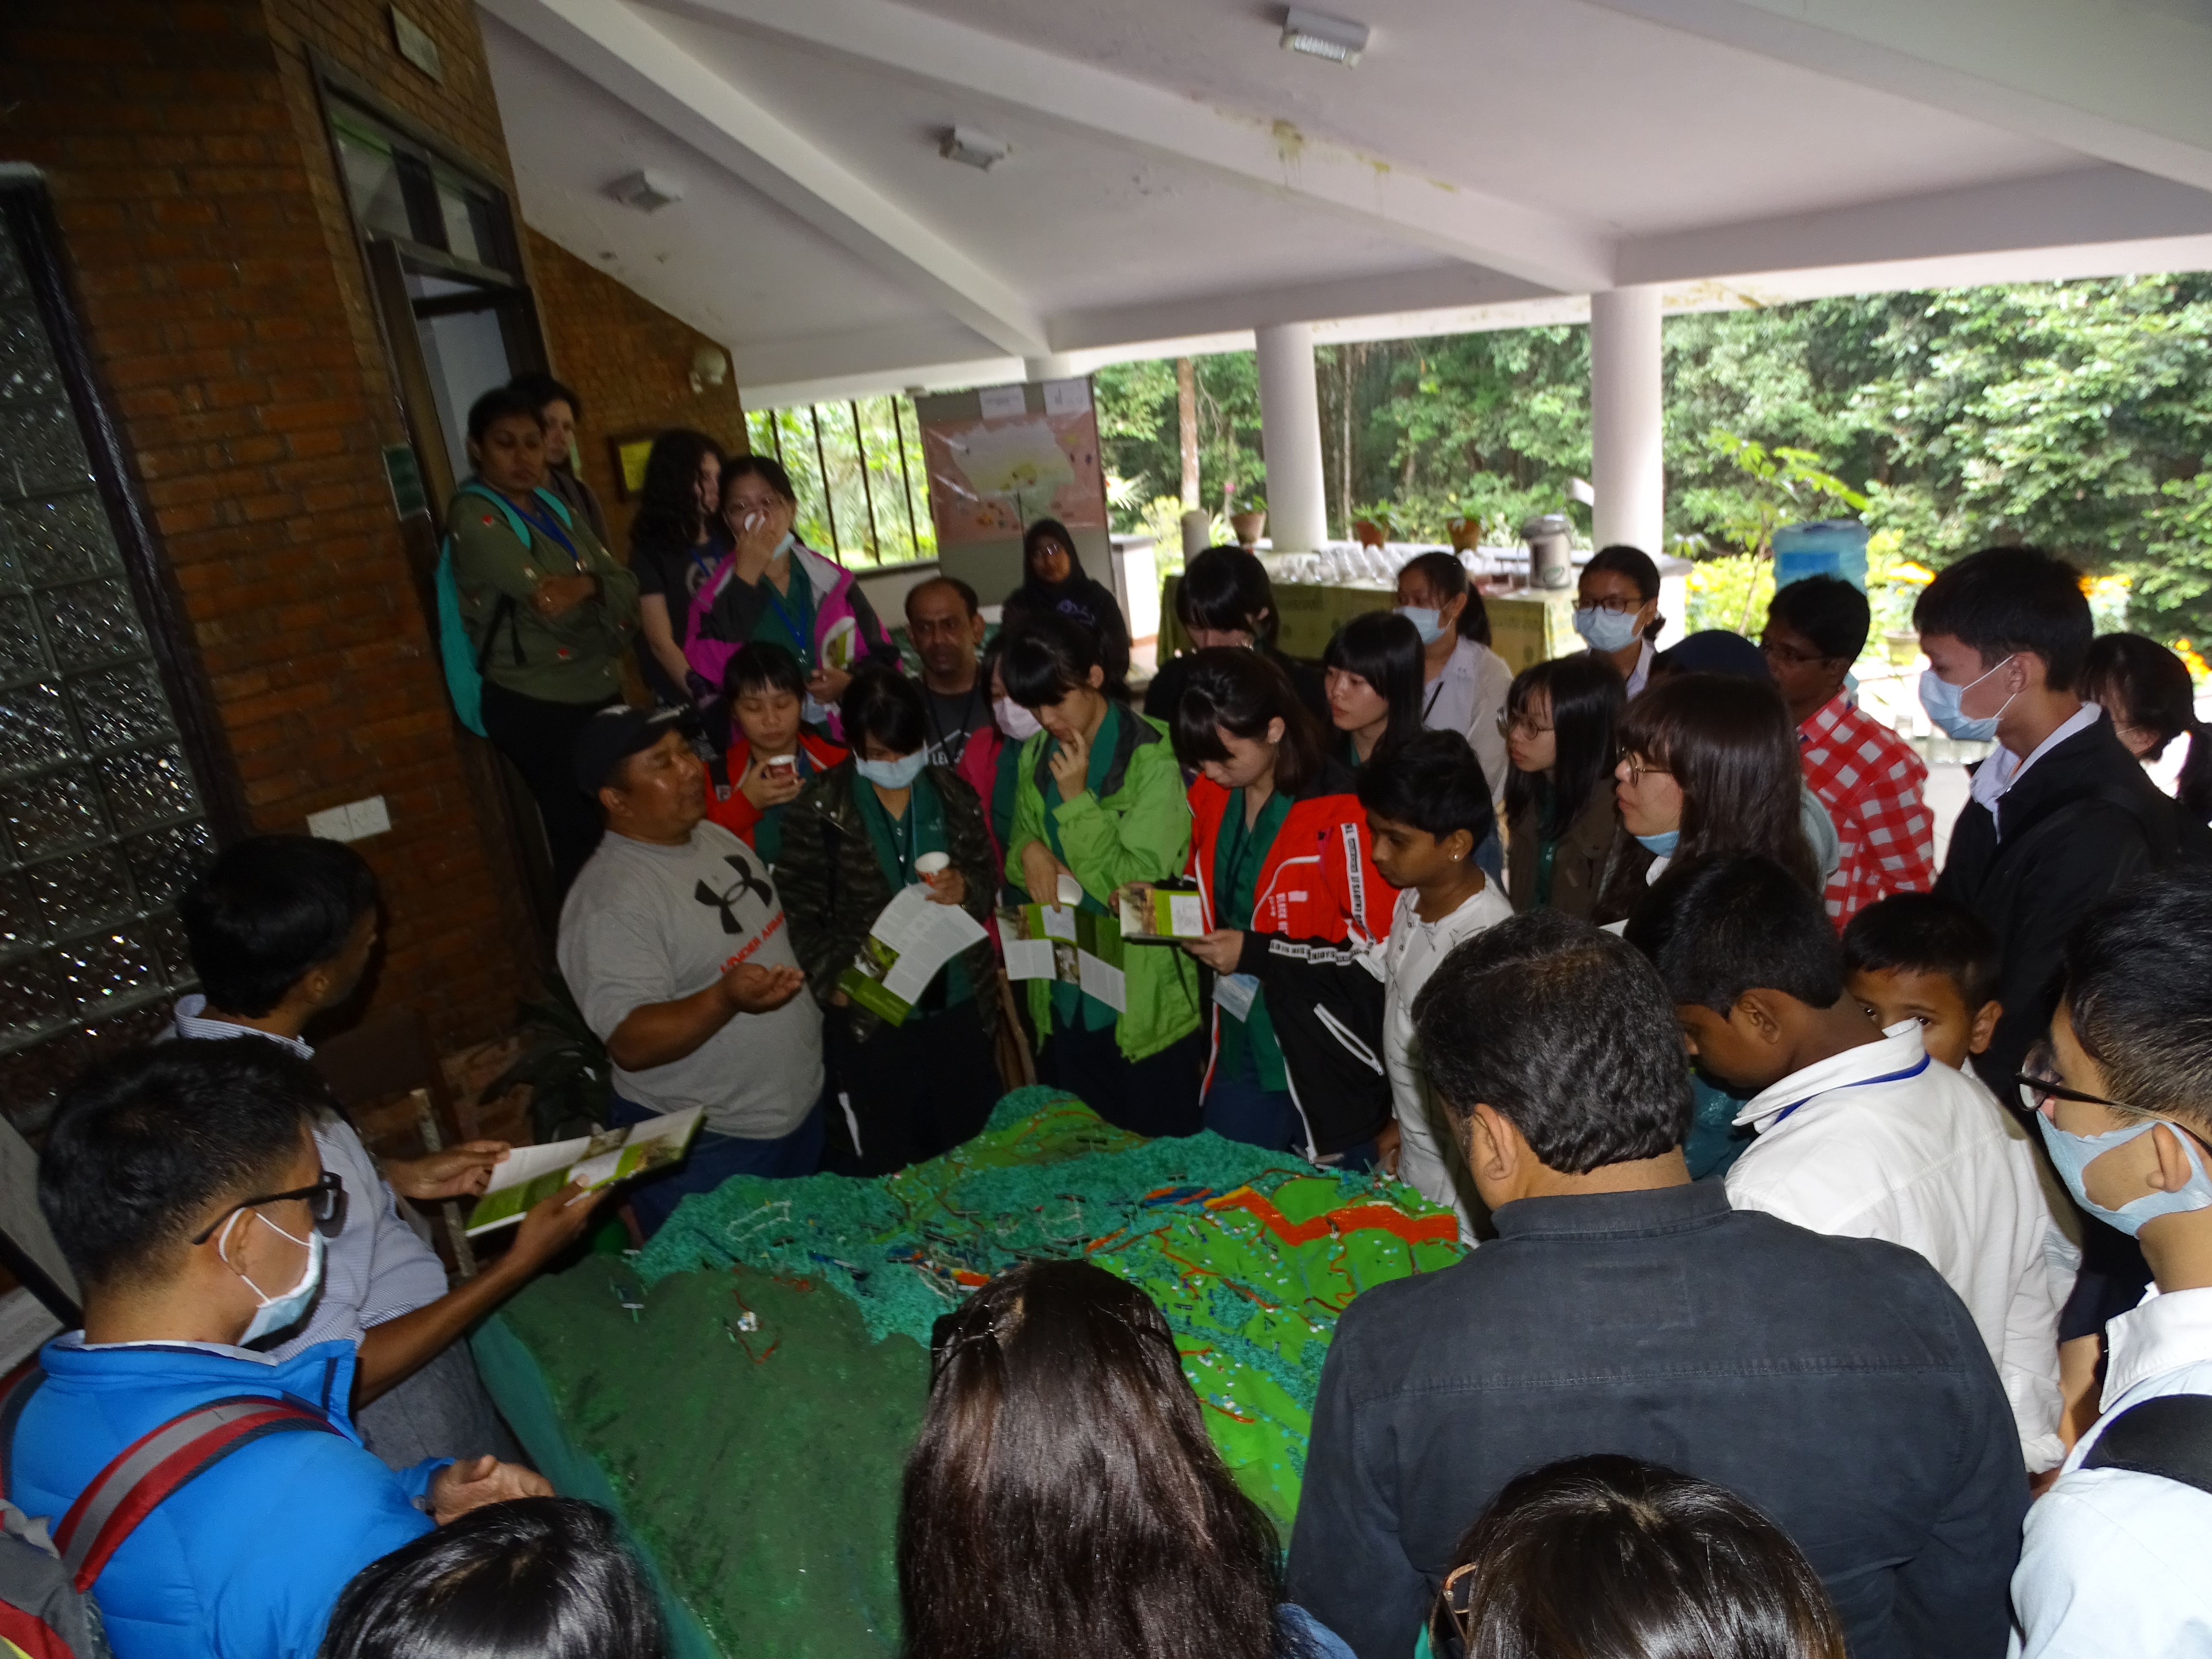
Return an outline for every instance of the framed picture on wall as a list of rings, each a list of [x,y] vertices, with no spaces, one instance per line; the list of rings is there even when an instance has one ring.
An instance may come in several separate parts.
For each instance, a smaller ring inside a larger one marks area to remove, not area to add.
[[[611,436],[608,440],[618,500],[627,501],[635,498],[642,488],[647,464],[657,432],[646,432]]]

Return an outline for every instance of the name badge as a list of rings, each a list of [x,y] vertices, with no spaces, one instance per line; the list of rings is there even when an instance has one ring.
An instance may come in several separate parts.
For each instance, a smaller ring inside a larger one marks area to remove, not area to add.
[[[1254,1004],[1261,988],[1259,981],[1251,975],[1240,973],[1216,977],[1214,988],[1214,998],[1226,1012],[1240,1022],[1249,1021]]]

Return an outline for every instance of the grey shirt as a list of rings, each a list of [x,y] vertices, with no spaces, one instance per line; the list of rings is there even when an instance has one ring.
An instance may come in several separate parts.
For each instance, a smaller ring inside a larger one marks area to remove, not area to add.
[[[605,1041],[639,1006],[680,1000],[708,987],[738,962],[798,967],[781,903],[764,862],[738,837],[712,822],[701,822],[684,847],[662,847],[610,831],[578,876],[562,908],[556,954],[560,968],[592,1029]],[[765,1015],[738,1014],[692,1054],[637,1073],[615,1067],[613,1084],[621,1097],[659,1114],[702,1106],[708,1129],[753,1140],[781,1138],[796,1128],[820,1097],[823,1078],[819,1009],[804,989],[792,1001]]]

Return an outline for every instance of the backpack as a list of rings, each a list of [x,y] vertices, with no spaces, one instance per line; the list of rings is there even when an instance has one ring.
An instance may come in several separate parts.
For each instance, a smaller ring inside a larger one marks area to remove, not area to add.
[[[2212,1494],[2212,1395],[2181,1394],[2150,1398],[2126,1409],[2107,1424],[2080,1467],[2084,1469],[2111,1468],[2155,1475]]]
[[[116,1551],[155,1508],[187,1483],[244,1446],[270,1433],[300,1431],[337,1431],[322,1413],[291,1400],[248,1395],[208,1402],[170,1419],[119,1451],[84,1489],[50,1536],[48,1517],[31,1517],[7,1499],[13,1441],[21,1415],[46,1378],[34,1370],[0,1398],[0,1650],[10,1644],[29,1659],[110,1659],[111,1653],[90,1589]]]
[[[472,646],[466,630],[452,555],[451,532],[442,539],[434,578],[440,648],[445,677],[457,713],[465,726],[478,736],[487,736],[482,716],[482,689],[484,673],[501,628],[507,628],[515,665],[524,664],[514,597],[502,593],[494,609],[480,647]],[[477,496],[492,503],[526,550],[532,543],[528,525],[507,499],[473,481],[462,485],[457,495]],[[541,487],[532,493],[570,529],[574,521],[567,506],[548,490]]]

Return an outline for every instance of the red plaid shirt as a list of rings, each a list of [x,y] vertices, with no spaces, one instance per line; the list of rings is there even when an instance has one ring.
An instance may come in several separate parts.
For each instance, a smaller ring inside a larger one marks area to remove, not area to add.
[[[1840,839],[1840,865],[1824,891],[1827,912],[1840,928],[1859,909],[1892,892],[1926,890],[1933,886],[1933,821],[1922,797],[1928,769],[1917,754],[1892,732],[1852,708],[1840,694],[1808,717],[1799,727],[1800,754],[1806,782],[1826,806]]]

